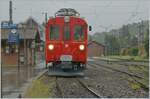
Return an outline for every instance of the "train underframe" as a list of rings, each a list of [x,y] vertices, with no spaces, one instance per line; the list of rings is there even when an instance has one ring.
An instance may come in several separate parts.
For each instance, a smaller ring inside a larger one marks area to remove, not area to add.
[[[70,61],[72,62],[64,61],[66,62],[58,61],[56,62],[50,62],[46,64],[46,68],[47,68],[49,72],[48,75],[55,76],[81,76],[85,75],[83,74],[83,70],[87,69],[86,68],[86,63],[80,62],[74,62]]]

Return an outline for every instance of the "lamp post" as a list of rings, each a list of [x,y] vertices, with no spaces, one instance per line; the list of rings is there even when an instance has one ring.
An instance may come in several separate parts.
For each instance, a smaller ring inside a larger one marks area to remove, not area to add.
[[[43,12],[41,13],[45,15],[45,25],[47,23],[48,17],[47,19],[48,15],[47,12]]]

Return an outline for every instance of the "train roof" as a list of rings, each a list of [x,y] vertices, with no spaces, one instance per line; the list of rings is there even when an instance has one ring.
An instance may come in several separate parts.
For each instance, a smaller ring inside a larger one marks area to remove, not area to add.
[[[61,9],[55,13],[55,17],[58,16],[80,16],[79,11],[78,13],[75,9],[69,8],[63,8]]]

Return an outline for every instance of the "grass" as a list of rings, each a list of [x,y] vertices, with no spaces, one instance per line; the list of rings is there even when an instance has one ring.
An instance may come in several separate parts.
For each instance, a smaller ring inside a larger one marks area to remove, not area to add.
[[[147,78],[149,72],[149,68],[142,66],[129,66],[128,69],[130,72],[140,73],[144,73]]]
[[[143,88],[143,87],[149,89],[149,80],[148,79],[146,80],[145,79],[136,78],[135,76],[134,79],[131,77],[124,76],[126,80],[127,79],[128,82],[129,82],[129,85],[133,90],[138,90],[138,89]],[[136,81],[138,81],[137,83]],[[135,81],[135,80],[137,80]],[[139,83],[138,83],[139,82]],[[141,84],[140,84],[141,83]],[[142,84],[142,85],[141,85]]]
[[[126,77],[128,78],[125,77],[129,82],[130,87],[134,90],[137,90],[141,88],[141,85],[133,80],[131,77]]]
[[[139,82],[143,84],[145,87],[149,88],[149,80],[140,79]]]
[[[129,66],[128,70],[129,68],[129,72],[130,71],[134,73],[136,72],[137,73],[143,73],[143,77],[146,79],[135,78],[137,81],[141,83],[144,87],[149,88],[149,74],[147,69],[141,66],[139,67],[141,68],[134,66]],[[138,89],[140,87],[139,84],[135,83],[132,83],[131,86],[133,89]]]
[[[46,77],[42,77],[33,81],[31,86],[27,89],[27,91],[25,95],[25,97],[30,98],[48,98],[52,95],[51,90],[52,92],[53,83],[47,82],[45,81],[47,80]]]
[[[128,70],[132,72],[137,72],[141,71],[141,69],[135,66],[130,66],[129,65]]]
[[[108,58],[120,59],[127,60],[140,61],[148,61],[148,59],[145,59],[147,58],[140,56],[142,57],[138,56],[128,56],[130,55],[124,56],[119,55],[121,56],[118,55],[118,56],[115,55],[113,56],[105,56]]]
[[[118,59],[112,58],[108,56],[103,56],[105,57],[100,57],[100,59],[112,61],[118,61]],[[98,58],[99,58],[99,57],[98,56]]]
[[[130,83],[132,89],[137,90],[141,88],[141,85],[137,83]]]
[[[149,69],[142,66],[137,66],[139,67],[135,66],[129,66],[128,69],[130,72],[135,73],[142,75],[142,77],[143,77],[147,80],[145,81],[140,82],[144,84],[144,85],[148,85],[147,84],[149,77]],[[145,84],[145,82],[146,82],[146,83]]]

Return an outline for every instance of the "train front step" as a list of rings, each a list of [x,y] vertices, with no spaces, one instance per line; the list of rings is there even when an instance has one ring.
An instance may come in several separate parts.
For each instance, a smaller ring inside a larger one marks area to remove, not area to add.
[[[81,71],[75,71],[77,72],[73,71],[66,71],[60,70],[50,71],[49,69],[48,74],[48,76],[65,76],[69,77],[76,76],[82,76],[80,77],[84,76],[84,73]]]

